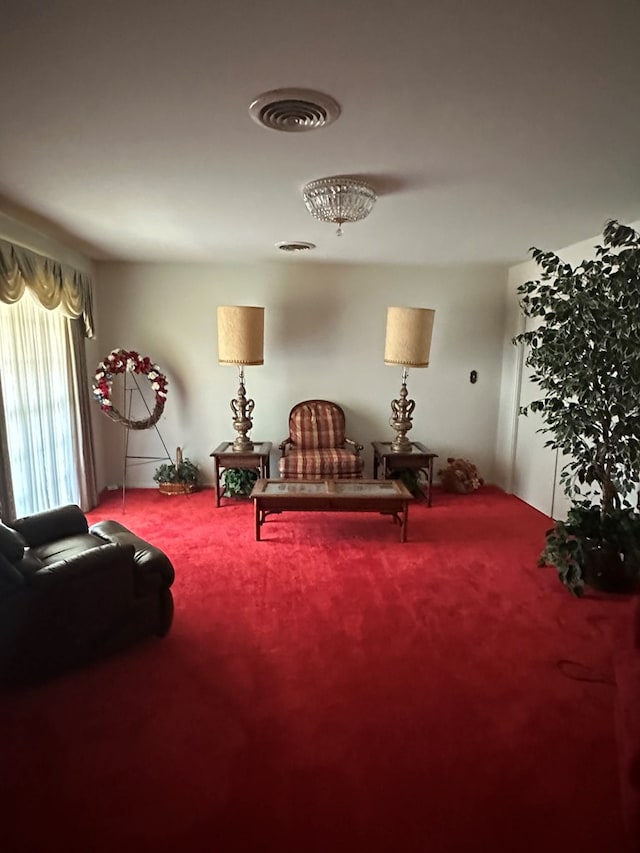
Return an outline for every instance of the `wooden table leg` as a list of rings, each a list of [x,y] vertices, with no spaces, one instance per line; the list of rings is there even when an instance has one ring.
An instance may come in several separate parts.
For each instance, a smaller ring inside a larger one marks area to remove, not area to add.
[[[215,477],[216,495],[216,507],[220,508],[220,480],[219,461],[216,455],[214,462],[214,467],[215,471],[214,473]]]
[[[404,503],[403,506],[402,517],[402,521],[400,535],[400,539],[401,543],[406,542],[407,535],[408,517],[408,503]]]
[[[255,520],[255,537],[256,541],[260,541],[261,512],[258,498],[254,498]]]

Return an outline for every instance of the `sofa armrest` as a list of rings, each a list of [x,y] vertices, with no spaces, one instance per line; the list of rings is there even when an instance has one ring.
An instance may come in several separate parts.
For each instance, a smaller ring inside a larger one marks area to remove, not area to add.
[[[291,438],[286,438],[280,443],[278,448],[282,456],[286,455],[287,448],[293,444]]]
[[[143,539],[118,522],[110,520],[94,523],[90,528],[90,533],[106,542],[112,542],[134,546],[134,555],[136,587],[138,594],[145,594],[151,590],[161,586],[169,587],[174,581],[175,575],[173,566],[169,558],[162,550]]]
[[[107,575],[111,578],[125,574],[129,576],[133,587],[134,555],[134,546],[129,544],[109,543],[86,551],[66,559],[51,563],[30,575],[28,579],[28,585],[33,588],[42,589],[46,587],[65,585],[79,580],[86,581],[102,575]]]
[[[345,445],[349,445],[353,448],[356,455],[359,455],[360,451],[364,450],[364,445],[361,444],[349,438],[345,437]]]
[[[25,582],[23,574],[0,552],[0,595],[24,586]]]
[[[30,547],[36,547],[55,540],[88,532],[88,522],[82,510],[76,505],[67,505],[37,513],[12,521],[10,526],[22,535]]]

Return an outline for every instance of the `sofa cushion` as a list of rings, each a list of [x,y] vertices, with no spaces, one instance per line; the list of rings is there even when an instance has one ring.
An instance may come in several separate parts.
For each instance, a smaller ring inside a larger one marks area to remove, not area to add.
[[[36,549],[26,547],[23,559],[18,563],[19,571],[23,577],[28,583],[35,573],[44,567],[45,564],[36,553]]]
[[[88,533],[64,537],[29,549],[32,558],[37,557],[45,567],[49,563],[71,558],[88,550],[98,547],[104,543],[101,539]]]
[[[88,521],[78,505],[66,505],[60,507],[35,513],[12,521],[11,526],[21,534],[24,538],[25,545],[38,546],[48,542],[72,536],[88,533]]]
[[[279,459],[279,473],[283,478],[338,479],[360,478],[362,474],[364,459],[349,450],[336,448],[329,449],[325,448],[312,451],[303,451],[292,450],[285,456]]]
[[[9,561],[14,563],[19,561],[23,558],[25,544],[27,544],[23,536],[15,530],[0,522],[0,553],[4,555]]]

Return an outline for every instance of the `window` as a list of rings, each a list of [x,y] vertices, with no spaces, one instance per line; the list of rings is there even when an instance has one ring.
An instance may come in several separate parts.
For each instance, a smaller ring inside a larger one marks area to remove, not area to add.
[[[9,306],[0,302],[0,368],[3,390],[6,427],[16,516],[23,516],[55,506],[71,503],[80,503],[79,489],[74,457],[72,393],[70,388],[69,365],[68,321],[61,312],[46,310],[28,294],[18,302]]]

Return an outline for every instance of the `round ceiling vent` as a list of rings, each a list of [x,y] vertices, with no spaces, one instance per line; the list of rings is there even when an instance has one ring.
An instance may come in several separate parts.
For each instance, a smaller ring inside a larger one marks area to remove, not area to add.
[[[249,112],[254,121],[266,128],[286,132],[302,132],[317,129],[331,123],[337,119],[340,113],[340,107],[334,99],[322,93],[304,89],[277,89],[259,95],[250,105]]]
[[[316,245],[312,243],[303,241],[286,241],[276,244],[277,248],[283,251],[290,252],[297,252],[307,250],[315,249]]]

